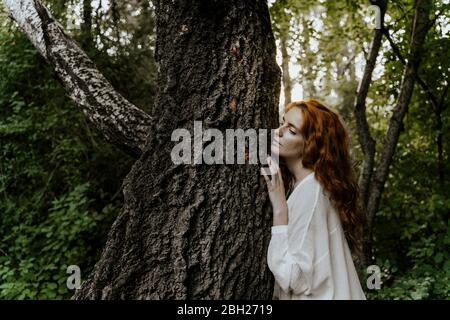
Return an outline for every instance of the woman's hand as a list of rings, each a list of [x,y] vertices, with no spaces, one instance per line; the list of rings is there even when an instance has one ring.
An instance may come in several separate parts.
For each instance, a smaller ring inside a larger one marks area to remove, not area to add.
[[[268,189],[269,196],[273,209],[273,225],[288,225],[288,209],[283,181],[280,168],[279,168],[278,164],[269,157],[267,161],[272,175],[266,175],[263,170],[263,175],[267,185]]]

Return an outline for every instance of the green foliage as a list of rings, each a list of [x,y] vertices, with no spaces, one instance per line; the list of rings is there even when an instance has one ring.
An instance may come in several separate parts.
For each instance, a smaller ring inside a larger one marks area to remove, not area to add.
[[[379,299],[447,299],[450,295],[450,235],[448,223],[442,218],[450,212],[450,199],[437,195],[433,195],[427,200],[422,200],[417,205],[409,207],[410,212],[385,210],[380,212],[379,223],[377,230],[377,264],[383,269],[382,290],[368,293],[370,298]],[[387,234],[380,234],[387,231]]]
[[[0,257],[0,297],[10,299],[42,299],[69,298],[73,292],[67,288],[66,283],[67,276],[66,270],[69,265],[78,265],[83,271],[87,272],[95,262],[100,242],[97,238],[105,223],[113,218],[112,206],[108,205],[100,212],[93,210],[92,205],[93,199],[88,198],[89,183],[77,186],[71,191],[60,198],[54,199],[46,217],[41,219],[39,223],[30,220],[25,217],[30,216],[30,212],[23,212],[23,222],[12,226],[2,240],[2,247],[5,255]],[[17,214],[17,209],[10,205],[11,210],[5,214],[12,215]]]
[[[0,17],[0,299],[68,299],[74,292],[66,288],[67,266],[76,265],[80,266],[82,279],[87,276],[98,259],[111,225],[122,204],[121,182],[135,160],[106,143],[103,137],[88,125],[84,117],[55,78],[52,71],[20,30],[11,23]],[[142,52],[122,51],[113,58],[93,46],[89,52],[108,77],[113,74],[117,83],[128,83],[119,87],[124,95],[137,93],[137,100],[148,108],[152,103],[153,88],[152,77],[141,80],[147,74],[134,72],[134,76],[140,83],[128,81],[129,75],[121,77],[122,72],[115,72],[115,63],[129,64],[123,73],[133,73],[133,63]],[[143,49],[151,56],[145,63],[152,64],[152,55],[147,46]],[[134,67],[142,68],[144,61]]]
[[[402,134],[383,196],[381,209],[377,214],[375,230],[375,252],[376,262],[383,270],[383,284],[381,290],[369,293],[369,298],[380,299],[447,299],[450,295],[450,237],[448,217],[450,216],[450,186],[447,179],[442,185],[438,178],[437,169],[437,156],[432,118],[426,116],[428,107],[424,107],[422,98],[416,97],[411,103],[409,116],[406,122],[407,131]],[[445,171],[448,176],[448,161],[445,161]],[[442,116],[448,124],[448,112]],[[443,137],[448,141],[448,129]]]

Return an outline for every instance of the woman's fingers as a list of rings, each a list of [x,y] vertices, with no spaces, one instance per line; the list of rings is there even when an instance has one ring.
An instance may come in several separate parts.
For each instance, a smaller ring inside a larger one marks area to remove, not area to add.
[[[261,168],[261,171],[264,177],[269,188],[274,187],[280,184],[280,181],[282,184],[281,171],[277,162],[273,160],[269,155],[267,158],[267,163],[269,166],[269,168]]]
[[[277,179],[277,177],[280,171],[279,166],[277,162],[272,160],[273,159],[269,156],[267,161],[269,165],[272,177],[272,179]]]
[[[271,182],[269,178],[266,176],[264,176],[264,178],[268,187],[272,186],[271,185]]]
[[[269,190],[278,186],[278,187],[283,184],[283,180],[282,178],[281,171],[277,162],[273,160],[269,155],[267,159],[268,168],[261,168],[261,172],[264,177],[264,178],[269,189]]]
[[[269,177],[267,173],[267,168],[261,168],[261,173],[263,176],[265,180],[268,187],[269,187],[271,183],[271,179]]]
[[[280,168],[278,166],[277,171],[277,176],[280,182],[281,182],[282,184],[283,180]]]

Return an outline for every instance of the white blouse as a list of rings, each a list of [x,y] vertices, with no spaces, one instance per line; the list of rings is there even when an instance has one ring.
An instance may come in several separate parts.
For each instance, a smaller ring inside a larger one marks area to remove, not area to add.
[[[319,182],[316,179],[313,171],[303,179],[295,188],[287,200],[288,208],[288,225],[273,226],[271,230],[272,235],[269,246],[267,256],[268,266],[275,278],[275,289],[274,296],[281,300],[314,299],[365,300],[366,298],[361,286],[342,227],[339,216]]]

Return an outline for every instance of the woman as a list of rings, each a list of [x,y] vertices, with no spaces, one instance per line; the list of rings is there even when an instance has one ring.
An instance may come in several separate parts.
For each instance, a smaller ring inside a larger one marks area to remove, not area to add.
[[[272,155],[276,154],[280,160],[278,164],[268,158],[271,171],[277,173],[270,175],[264,175],[273,209],[273,225],[271,229],[272,234],[267,256],[269,268],[275,276],[275,298],[284,299],[366,299],[357,275],[352,256],[359,254],[359,245],[362,227],[361,212],[358,208],[358,187],[352,170],[349,149],[349,136],[338,114],[314,99],[305,101],[293,102],[286,107],[282,125],[277,130],[271,147]],[[287,201],[285,191],[289,189]]]

